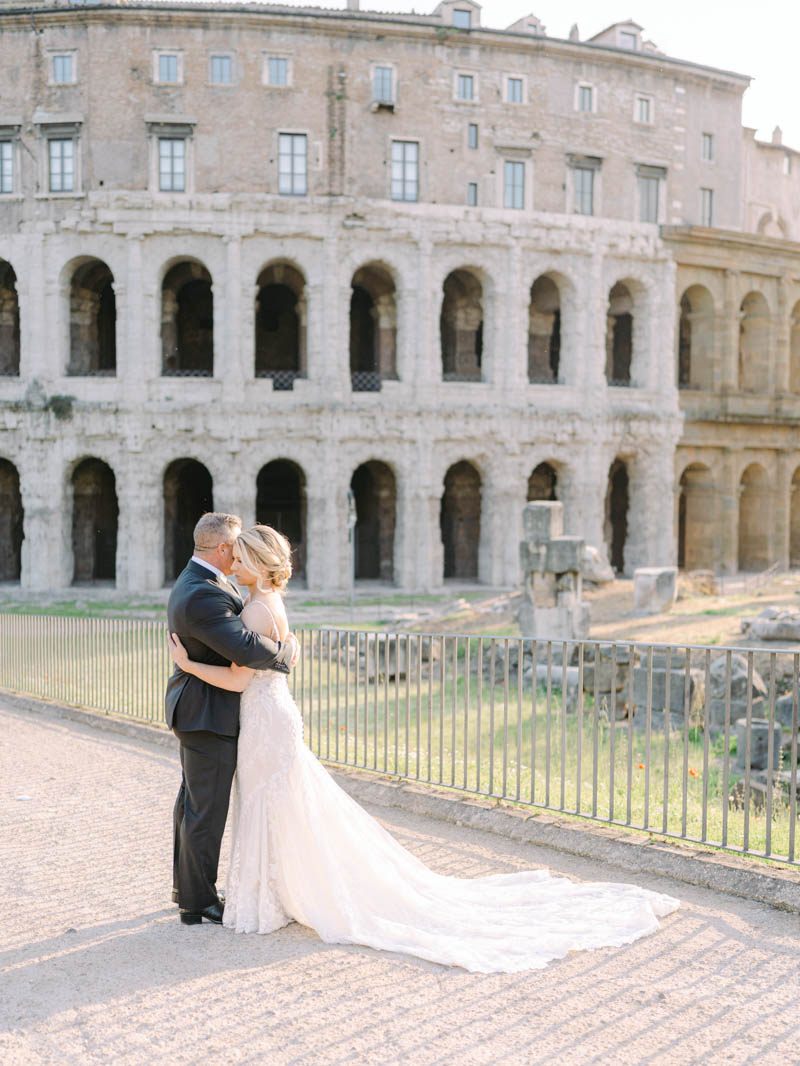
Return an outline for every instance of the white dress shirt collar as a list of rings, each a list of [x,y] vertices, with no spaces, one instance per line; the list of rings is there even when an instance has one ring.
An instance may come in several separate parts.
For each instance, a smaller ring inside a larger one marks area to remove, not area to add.
[[[217,576],[222,578],[226,581],[225,576],[221,570],[208,562],[194,555],[193,555],[190,560],[207,569]]]

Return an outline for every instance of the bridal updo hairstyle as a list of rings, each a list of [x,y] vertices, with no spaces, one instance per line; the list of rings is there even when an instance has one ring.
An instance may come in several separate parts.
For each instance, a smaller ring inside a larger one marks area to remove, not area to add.
[[[258,587],[264,589],[271,588],[282,592],[292,575],[290,544],[284,536],[271,527],[257,524],[242,532],[236,542],[242,561],[248,569],[259,575]]]

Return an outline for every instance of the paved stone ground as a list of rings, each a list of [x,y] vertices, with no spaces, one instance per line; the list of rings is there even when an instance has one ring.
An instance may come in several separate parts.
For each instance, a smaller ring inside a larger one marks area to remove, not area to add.
[[[577,953],[531,974],[481,976],[367,948],[327,946],[297,924],[269,936],[239,936],[209,925],[182,928],[170,900],[170,809],[178,778],[177,759],[170,750],[86,726],[0,707],[0,1061],[5,1066],[252,1064],[333,1066],[337,1064],[570,1064],[800,1064],[800,922],[795,914],[654,877],[634,877],[610,867],[396,810],[380,810],[380,820],[435,870],[467,876],[541,866],[581,879],[632,880],[682,898],[682,909],[664,921],[659,933],[626,948]]]

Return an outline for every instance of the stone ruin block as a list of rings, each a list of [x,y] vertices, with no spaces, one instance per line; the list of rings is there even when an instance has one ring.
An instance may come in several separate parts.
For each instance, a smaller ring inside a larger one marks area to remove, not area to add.
[[[675,603],[677,596],[677,567],[647,567],[634,569],[634,605],[635,609],[651,614],[656,614],[670,609]]]
[[[525,541],[535,545],[544,544],[553,538],[563,536],[563,505],[557,501],[538,501],[526,505],[523,510],[523,530]]]
[[[550,539],[547,543],[545,569],[558,574],[569,572],[580,574],[582,564],[584,545],[584,538],[573,536],[559,536]]]
[[[757,770],[764,770],[768,769],[769,741],[770,723],[765,719],[752,718],[751,722],[750,739],[750,768]],[[737,771],[744,772],[746,768],[746,746],[747,724],[746,718],[740,718],[735,723],[735,730],[737,742],[737,758],[735,766]],[[773,726],[773,770],[778,769],[780,765],[781,749],[781,726],[776,722]]]

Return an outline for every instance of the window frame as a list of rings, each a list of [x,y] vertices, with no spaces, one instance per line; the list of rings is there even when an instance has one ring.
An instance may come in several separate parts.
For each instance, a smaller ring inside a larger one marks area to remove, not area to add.
[[[713,228],[714,224],[714,189],[709,187],[700,187],[700,226],[707,228]]]
[[[48,52],[48,84],[54,86],[67,86],[77,84],[78,78],[78,54],[76,49],[57,49]],[[56,61],[59,59],[70,59],[70,77],[67,79],[56,79]]]
[[[284,129],[276,131],[277,141],[277,191],[280,196],[299,198],[309,196],[309,152],[310,136],[308,131]],[[291,138],[291,150],[289,154],[292,164],[290,175],[291,190],[285,191],[281,188],[283,173],[281,166],[281,159],[287,154],[282,150],[283,138]],[[296,153],[294,149],[295,142],[303,141],[304,147],[304,169],[302,173],[303,183],[303,188],[301,192],[295,187],[296,179],[300,175],[295,173],[294,164]]]
[[[597,114],[597,91],[596,86],[592,83],[584,82],[576,82],[574,93],[574,110],[580,114]],[[591,106],[588,110],[581,107],[581,95],[582,91],[588,91],[590,95]]]
[[[373,62],[370,68],[370,81],[371,99],[373,104],[394,107],[396,104],[397,94],[396,71],[394,64],[386,62]],[[385,97],[379,96],[377,90],[377,83],[378,71],[388,71],[389,75],[389,96]]]
[[[655,121],[655,99],[652,94],[637,92],[634,96],[634,106],[633,121],[638,125],[649,126],[653,126]],[[648,117],[645,119],[640,116],[640,104],[647,103]]]
[[[454,8],[452,10],[452,25],[456,28],[464,30],[470,30],[473,28],[471,20],[472,14],[472,10],[467,8]],[[466,20],[465,24],[459,24],[456,17],[460,15],[466,16]]]
[[[588,217],[595,216],[596,193],[595,186],[595,168],[577,165],[573,169],[573,182],[572,213]],[[583,210],[579,201],[586,198],[588,191],[588,210]],[[588,190],[579,187],[585,180],[584,176],[588,176]],[[577,180],[580,174],[580,182]]]
[[[638,215],[638,221],[644,224],[650,224],[661,225],[665,219],[667,168],[650,164],[639,164],[636,168]],[[645,187],[643,182],[655,182],[656,209],[654,218],[643,218],[643,212],[644,203],[643,192]]]
[[[19,141],[20,125],[0,125],[0,198],[11,198],[20,196],[19,180],[20,176]],[[8,146],[8,161],[10,165],[10,173],[11,183],[10,188],[3,188],[3,176],[5,168],[3,157],[5,146]]]
[[[294,58],[292,53],[271,51],[262,53],[262,86],[271,90],[284,91],[293,88],[294,78]],[[271,82],[270,77],[270,62],[274,60],[283,60],[286,65],[286,78],[285,83]]]
[[[76,169],[76,150],[75,137],[65,134],[47,135],[47,190],[49,194],[64,194],[73,195],[77,192]],[[70,163],[70,175],[71,183],[68,188],[63,187],[64,173],[64,156],[62,150],[60,174],[59,181],[62,187],[54,189],[53,180],[54,173],[53,166],[53,147],[57,144],[64,146],[70,145],[69,159]]]
[[[167,85],[171,86],[184,84],[184,54],[182,49],[170,48],[164,48],[160,49],[153,49],[153,85]],[[176,61],[176,80],[162,80],[161,75],[161,57],[162,58],[175,57]]]
[[[640,46],[640,36],[638,31],[618,29],[618,47],[623,50],[628,51],[638,51]]]
[[[220,87],[224,88],[233,86],[237,83],[235,60],[234,52],[226,51],[222,51],[216,50],[209,53],[208,60],[208,82],[209,86]],[[227,60],[230,67],[230,77],[228,81],[219,81],[214,79],[214,64],[215,60]]]
[[[479,123],[468,123],[467,132],[467,148],[470,150],[475,150],[479,149],[480,137]]]
[[[565,184],[566,198],[565,209],[567,214],[588,217],[597,216],[600,212],[602,181],[602,157],[582,154],[568,154],[566,159],[567,167],[567,180]],[[592,171],[591,185],[590,189],[591,211],[587,212],[578,209],[579,205],[578,196],[580,190],[582,198],[585,198],[585,191],[579,189],[579,181],[576,177],[576,171]]]
[[[161,134],[157,138],[158,162],[158,191],[164,193],[186,193],[186,159],[187,155],[186,146],[187,137],[183,136],[170,136]],[[181,149],[180,157],[182,166],[180,171],[181,183],[180,187],[174,186],[176,171],[174,164],[175,156],[171,153],[170,164],[170,186],[166,187],[162,184],[162,180],[164,172],[163,165],[162,147],[168,144],[173,146],[180,145]]]
[[[460,104],[473,104],[478,103],[480,99],[479,88],[479,77],[477,72],[462,69],[454,71],[453,90],[453,97],[454,101]],[[472,94],[469,98],[460,96],[461,78],[467,78],[471,79],[472,87]]]
[[[390,139],[389,150],[389,198],[395,203],[419,203],[421,198],[421,138],[407,138],[394,137]],[[414,181],[415,197],[405,196],[407,182],[406,168],[409,162],[414,162],[416,175]],[[409,146],[414,146],[416,150],[416,160],[405,160],[405,148]],[[395,165],[398,161],[404,170],[401,179],[395,178]],[[395,160],[395,146],[403,146],[403,159]],[[395,184],[397,180],[402,184],[403,196],[395,196]]]
[[[189,117],[169,116],[145,116],[149,145],[149,188],[152,195],[165,198],[177,196],[182,198],[194,192],[194,134],[195,120]],[[160,144],[161,140],[182,140],[184,144],[184,189],[161,189],[161,163]]]
[[[524,211],[526,207],[526,182],[527,174],[524,160],[505,158],[503,162],[503,209]],[[519,174],[522,179],[518,182],[513,179],[514,174]],[[512,176],[513,181],[509,182],[509,172]],[[514,202],[519,193],[519,203]]]
[[[467,198],[466,205],[469,207],[477,207],[479,198],[479,187],[478,182],[467,182]]]
[[[701,161],[705,163],[714,163],[716,154],[715,136],[712,132],[704,131],[701,134]],[[708,153],[706,150],[708,147]]]
[[[527,79],[525,75],[519,74],[504,74],[503,97],[503,102],[510,105],[515,106],[523,105],[527,103]],[[520,96],[518,100],[511,100],[510,95],[511,83],[519,83]]]

